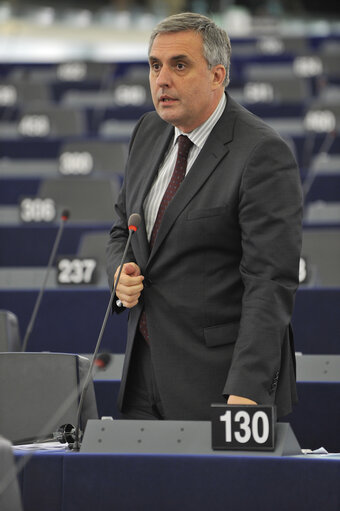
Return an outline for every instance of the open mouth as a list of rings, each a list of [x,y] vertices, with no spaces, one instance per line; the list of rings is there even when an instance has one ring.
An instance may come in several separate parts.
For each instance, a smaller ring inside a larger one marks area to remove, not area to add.
[[[176,101],[174,98],[166,97],[161,97],[160,100],[161,103],[168,103]]]

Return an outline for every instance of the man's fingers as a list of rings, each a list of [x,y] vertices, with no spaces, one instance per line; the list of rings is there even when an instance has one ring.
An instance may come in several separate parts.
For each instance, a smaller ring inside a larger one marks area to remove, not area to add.
[[[120,289],[126,288],[126,290],[130,290],[129,294],[133,293],[135,288],[135,290],[140,292],[143,288],[143,278],[142,276],[136,277],[130,277],[122,275],[119,282],[118,281],[117,291]]]
[[[119,282],[116,291],[116,293],[120,293],[128,296],[132,296],[141,293],[143,289],[143,284],[144,283],[140,282],[134,285],[131,285],[131,283],[128,283],[128,285],[124,285],[126,284]]]
[[[130,308],[136,305],[140,296],[140,293],[135,294],[130,296],[130,295],[118,293],[117,295],[120,300],[124,306],[125,307]]]
[[[126,263],[123,265],[123,269],[122,272],[124,272],[128,275],[135,276],[139,276],[141,273],[140,269],[137,264],[133,263]]]
[[[123,266],[122,271],[120,277],[120,282],[126,283],[124,284],[127,285],[131,286],[139,284],[144,278],[144,277],[141,273],[140,268],[134,263],[125,263]],[[115,280],[117,279],[119,272],[120,267],[118,267],[115,274]]]

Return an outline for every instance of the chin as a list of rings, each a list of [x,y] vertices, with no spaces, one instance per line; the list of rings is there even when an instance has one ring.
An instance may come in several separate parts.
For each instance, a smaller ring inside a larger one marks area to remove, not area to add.
[[[159,115],[164,121],[174,125],[177,125],[177,117],[173,115],[172,116],[170,112],[159,111],[159,109],[157,112]]]

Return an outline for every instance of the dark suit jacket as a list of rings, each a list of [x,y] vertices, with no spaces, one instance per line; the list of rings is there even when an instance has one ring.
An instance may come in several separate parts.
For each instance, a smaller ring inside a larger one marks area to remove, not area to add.
[[[211,402],[225,402],[223,395],[233,394],[248,397],[262,404],[276,404],[279,416],[289,413],[296,398],[293,349],[290,322],[297,285],[301,237],[302,204],[299,173],[294,159],[285,142],[270,128],[227,95],[227,107],[166,211],[151,253],[147,242],[143,211],[143,202],[156,175],[173,134],[173,127],[165,122],[154,112],[145,115],[137,125],[132,137],[124,182],[116,208],[119,217],[112,229],[107,251],[109,283],[112,289],[114,273],[120,262],[127,235],[127,220],[132,213],[139,213],[142,218],[141,226],[133,238],[127,261],[136,261],[145,277],[143,293],[138,305],[129,311],[126,355],[118,406],[122,405],[132,349],[140,313],[145,308],[151,343],[151,354],[166,419],[209,420]]]

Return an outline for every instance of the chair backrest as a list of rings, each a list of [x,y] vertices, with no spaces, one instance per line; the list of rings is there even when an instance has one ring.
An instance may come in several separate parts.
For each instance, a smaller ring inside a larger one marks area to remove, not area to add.
[[[19,134],[23,136],[32,137],[60,137],[81,136],[87,133],[87,122],[85,112],[69,108],[62,107],[58,105],[32,104],[22,109],[17,128]]]
[[[118,179],[65,178],[66,179],[47,179],[41,182],[37,196],[43,198],[48,198],[53,199],[56,204],[58,210],[62,211],[65,208],[70,209],[70,221],[105,222],[112,223],[115,217],[114,208],[114,204],[119,193],[120,183]]]
[[[33,83],[17,80],[0,80],[0,89],[2,92],[0,102],[1,106],[13,106],[20,107],[37,102],[41,104],[42,102],[49,103],[51,94],[48,85],[43,83]]]
[[[98,134],[102,137],[111,139],[113,137],[130,137],[136,124],[136,120],[122,119],[110,118],[112,119],[107,119],[101,122],[98,130]]]
[[[320,95],[310,102],[310,104],[303,120],[306,131],[313,133],[327,133],[331,134],[339,131],[340,125],[340,110],[339,99],[332,94],[326,95]]]
[[[78,174],[103,173],[107,175],[113,175],[115,172],[123,175],[126,161],[128,153],[126,144],[120,142],[97,140],[88,140],[84,141],[74,141],[66,142],[61,148],[59,156],[59,169],[62,175],[71,175],[77,173],[77,164],[79,169]]]
[[[80,240],[77,255],[81,257],[91,257],[95,258],[98,263],[104,267],[105,267],[106,263],[106,248],[108,243],[109,237],[108,231],[98,231],[94,232],[88,232],[83,234]]]
[[[339,59],[340,45],[338,41],[326,40],[321,46],[320,57],[322,61],[324,73],[328,79],[337,78],[340,76],[339,63]]]
[[[309,97],[311,92],[308,82],[303,78],[295,75],[290,65],[280,63],[267,65],[267,66],[252,63],[246,66],[245,73],[247,82],[251,84],[250,91],[245,83],[246,99],[250,95],[251,98],[257,91],[253,88],[258,84],[266,84],[271,91],[272,101],[282,103],[301,103]],[[269,103],[270,96],[266,99]]]
[[[39,439],[48,438],[64,424],[76,424],[77,411],[79,399],[79,394],[84,384],[90,363],[88,359],[79,355],[56,353],[0,353],[0,433],[14,443],[23,443]],[[84,428],[88,419],[98,418],[93,382],[89,383],[81,416],[81,427]]]
[[[10,311],[6,310],[0,310],[0,352],[16,351],[20,351],[21,347],[21,341],[19,329],[18,319],[16,315]]]
[[[149,83],[149,69],[145,66],[132,65],[123,76],[116,78],[112,84],[112,93],[116,106],[121,107],[131,106],[140,107],[151,107],[153,106]]]
[[[301,256],[305,259],[308,273],[311,268],[315,270],[315,285],[331,287],[340,287],[340,229],[335,228],[331,229],[323,228],[313,228],[309,229],[304,229]]]
[[[109,237],[108,229],[107,231],[86,232],[82,236],[78,248],[77,255],[82,258],[93,258],[96,262],[94,282],[97,286],[107,287],[106,259],[106,249]]]

